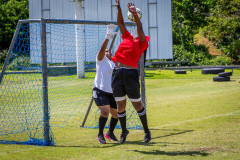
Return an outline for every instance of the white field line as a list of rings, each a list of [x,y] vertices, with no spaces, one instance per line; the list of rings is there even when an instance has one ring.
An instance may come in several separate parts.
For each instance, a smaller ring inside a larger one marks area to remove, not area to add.
[[[150,128],[157,129],[161,128],[163,127],[177,125],[189,122],[192,122],[204,120],[218,117],[228,116],[236,114],[240,112],[240,110],[233,112],[231,112],[227,113],[218,115],[205,117],[193,119],[188,120],[175,123],[161,125],[153,127]]]

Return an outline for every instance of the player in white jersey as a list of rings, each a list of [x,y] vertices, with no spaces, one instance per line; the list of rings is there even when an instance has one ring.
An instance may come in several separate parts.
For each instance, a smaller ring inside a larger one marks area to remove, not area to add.
[[[115,136],[113,132],[116,125],[118,121],[117,111],[117,107],[115,99],[114,100],[111,84],[112,71],[113,71],[115,65],[112,61],[112,55],[111,50],[107,49],[107,45],[111,36],[112,36],[118,33],[116,31],[115,33],[116,25],[112,24],[111,24],[107,26],[107,31],[106,36],[97,55],[96,60],[96,74],[94,83],[93,88],[93,97],[96,104],[100,110],[99,125],[99,132],[97,138],[98,142],[102,144],[106,143],[104,136],[109,140],[114,141],[118,141]],[[112,116],[112,118],[111,116],[109,131],[104,135],[103,132],[105,126],[109,115],[110,112]]]

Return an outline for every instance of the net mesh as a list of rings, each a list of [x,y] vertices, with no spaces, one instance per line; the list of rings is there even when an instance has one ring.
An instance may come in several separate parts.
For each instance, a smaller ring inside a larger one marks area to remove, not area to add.
[[[106,31],[106,25],[94,24],[62,24],[46,23],[47,62],[48,88],[48,103],[50,115],[50,127],[80,127],[85,116],[92,97],[92,88],[96,71],[95,66],[96,56],[105,37]],[[44,141],[43,104],[43,91],[42,87],[43,83],[42,66],[41,33],[41,23],[22,23],[18,34],[0,86],[1,91],[0,96],[0,117],[1,121],[0,126],[0,141],[3,143],[22,143],[29,144],[46,145],[46,141]],[[137,113],[128,100],[127,105],[127,128],[138,129],[142,129]],[[93,103],[84,127],[89,128],[98,128],[98,119],[100,114],[97,106]],[[113,55],[121,41],[120,32],[116,37],[112,50]],[[54,144],[54,134],[50,128],[50,139],[51,144]],[[127,26],[128,30],[135,26]],[[119,123],[116,128],[120,128]],[[108,45],[110,47],[111,39]],[[108,122],[106,127],[110,126]]]

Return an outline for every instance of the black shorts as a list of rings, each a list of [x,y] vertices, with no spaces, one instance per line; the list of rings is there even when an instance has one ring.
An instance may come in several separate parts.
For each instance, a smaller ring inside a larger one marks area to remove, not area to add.
[[[131,101],[138,100],[136,101],[140,100],[140,90],[139,77],[137,69],[118,68],[114,68],[112,75],[112,83],[113,95],[117,101],[117,98],[115,97],[123,97],[127,95]]]
[[[110,109],[111,108],[117,109],[117,105],[112,93],[105,92],[97,88],[93,88],[93,97],[96,105],[99,106],[110,105]]]

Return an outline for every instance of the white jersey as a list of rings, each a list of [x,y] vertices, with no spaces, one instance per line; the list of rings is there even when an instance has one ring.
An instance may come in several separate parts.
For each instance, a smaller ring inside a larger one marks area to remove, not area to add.
[[[113,93],[112,89],[111,84],[112,73],[115,66],[114,62],[110,60],[105,56],[104,57],[100,62],[96,57],[96,73],[93,88],[95,87],[101,90],[109,93]]]

